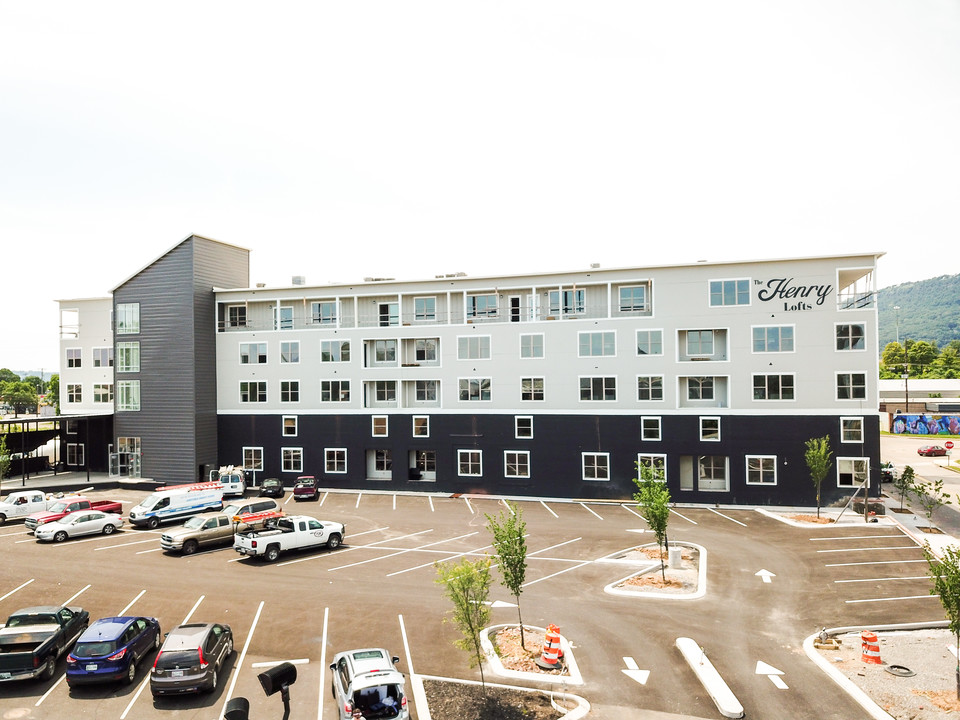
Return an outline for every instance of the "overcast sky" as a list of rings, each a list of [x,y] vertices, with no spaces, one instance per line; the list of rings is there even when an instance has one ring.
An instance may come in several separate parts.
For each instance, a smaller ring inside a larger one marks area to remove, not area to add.
[[[854,252],[886,252],[877,272],[880,286],[960,272],[960,2],[928,0],[528,2],[391,0],[387,2],[0,2],[0,366],[18,370],[59,369],[57,299],[102,296],[192,232],[251,249],[251,282],[286,283],[296,274],[312,283],[383,276],[413,279],[462,270],[472,275],[719,260],[771,258]]]

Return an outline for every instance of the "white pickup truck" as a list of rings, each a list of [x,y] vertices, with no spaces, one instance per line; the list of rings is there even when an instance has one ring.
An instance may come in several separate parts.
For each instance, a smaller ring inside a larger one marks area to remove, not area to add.
[[[326,520],[322,521],[309,516],[298,515],[279,517],[268,521],[263,529],[234,537],[234,549],[240,554],[253,557],[260,557],[270,562],[275,562],[282,552],[325,546],[331,550],[339,547],[345,535],[345,529],[343,524]]]
[[[58,499],[50,497],[39,491],[20,491],[10,493],[0,504],[0,525],[10,519],[24,518],[34,513],[47,510]]]

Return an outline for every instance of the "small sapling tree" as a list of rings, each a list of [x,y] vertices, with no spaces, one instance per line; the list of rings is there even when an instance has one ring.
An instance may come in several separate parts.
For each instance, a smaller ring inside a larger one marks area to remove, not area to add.
[[[955,669],[955,676],[957,699],[960,700],[960,549],[953,546],[947,546],[943,549],[941,558],[934,554],[928,542],[924,544],[924,554],[928,564],[928,572],[935,586],[930,591],[930,595],[938,595],[949,622],[949,628],[955,638],[957,661]]]
[[[491,582],[491,558],[485,557],[473,561],[467,558],[457,563],[435,563],[438,576],[435,582],[443,587],[444,593],[452,603],[451,617],[445,618],[444,622],[453,621],[463,636],[454,642],[456,647],[469,653],[471,667],[480,666],[481,684],[486,693],[483,665],[484,656],[480,638],[483,628],[489,623],[490,609],[487,603]]]
[[[927,519],[931,526],[933,525],[933,517],[936,511],[942,506],[952,504],[952,502],[949,498],[949,494],[943,491],[943,480],[939,479],[935,481],[919,480],[912,485],[912,490],[922,508]]]
[[[639,478],[633,478],[639,489],[634,495],[640,512],[655,535],[660,550],[662,579],[665,579],[665,571],[664,554],[668,551],[667,529],[669,518],[669,510],[670,495],[665,482],[657,476],[653,469],[645,465],[637,464]]]
[[[810,472],[811,479],[815,487],[817,511],[817,518],[820,518],[821,498],[821,488],[822,482],[829,471],[832,453],[828,436],[817,438],[812,438],[806,441],[805,461]]]
[[[518,505],[507,503],[507,510],[494,517],[487,513],[488,529],[493,537],[493,545],[496,552],[495,559],[500,572],[502,585],[508,589],[516,600],[521,641],[521,646],[525,648],[524,628],[520,608],[520,596],[522,592],[527,564],[527,548],[525,540],[526,531],[521,509]]]
[[[905,498],[913,491],[913,486],[915,479],[915,471],[911,466],[906,465],[901,473],[893,478],[893,484],[900,497],[900,508],[902,511]]]

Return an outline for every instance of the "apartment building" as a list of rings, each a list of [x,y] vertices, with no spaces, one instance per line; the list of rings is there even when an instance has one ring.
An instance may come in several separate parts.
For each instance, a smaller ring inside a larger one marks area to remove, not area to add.
[[[619,499],[631,497],[639,463],[665,480],[676,502],[810,504],[815,494],[804,459],[806,439],[828,435],[834,452],[834,473],[822,484],[825,499],[847,495],[862,482],[879,477],[878,349],[874,275],[878,254],[586,270],[477,277],[459,274],[412,281],[369,279],[359,283],[310,285],[298,277],[284,287],[250,287],[246,250],[193,235],[114,290],[115,353],[126,357],[130,342],[140,342],[138,371],[116,369],[115,446],[141,455],[143,475],[165,480],[190,480],[216,464],[242,464],[262,477],[318,476],[325,486],[375,490]],[[137,312],[136,333],[126,332],[133,307]]]

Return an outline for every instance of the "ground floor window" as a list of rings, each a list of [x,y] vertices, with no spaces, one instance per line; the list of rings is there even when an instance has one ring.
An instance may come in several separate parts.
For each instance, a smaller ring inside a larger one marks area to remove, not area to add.
[[[458,450],[458,475],[463,476],[482,476],[482,450]]]
[[[327,448],[325,451],[325,473],[342,474],[347,472],[347,452],[345,448]]]
[[[777,485],[776,460],[776,456],[753,456],[747,455],[746,462],[747,484]]]
[[[702,491],[728,491],[727,462],[727,456],[700,456],[698,459],[698,489]]]
[[[75,443],[67,443],[67,453],[66,462],[68,466],[83,466],[85,457],[84,446],[83,444]]]
[[[282,468],[283,472],[302,472],[303,468],[303,453],[302,448],[281,448],[282,458]]]
[[[652,478],[661,481],[666,481],[666,454],[648,454],[640,453],[637,460],[638,468],[638,473],[642,474],[642,469],[647,468],[652,474]]]
[[[530,478],[530,451],[504,451],[504,473],[506,478]]]
[[[246,470],[257,471],[263,471],[263,447],[244,447],[242,451],[243,459],[243,465]]]
[[[844,458],[837,458],[837,483],[838,487],[849,487],[851,488],[860,486],[868,477],[868,458],[861,458],[848,457]]]
[[[592,481],[605,481],[610,479],[610,460],[609,453],[582,453],[582,479]]]

